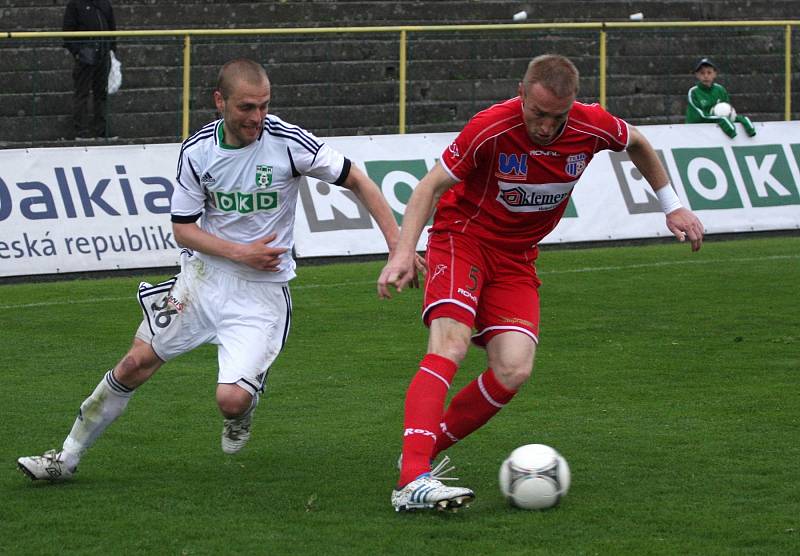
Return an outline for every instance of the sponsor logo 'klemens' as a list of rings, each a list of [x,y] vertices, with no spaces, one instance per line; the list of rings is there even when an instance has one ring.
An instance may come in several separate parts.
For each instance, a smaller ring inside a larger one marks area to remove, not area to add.
[[[499,190],[497,200],[511,212],[534,212],[552,210],[568,198],[576,182],[545,184],[517,184],[498,181]]]

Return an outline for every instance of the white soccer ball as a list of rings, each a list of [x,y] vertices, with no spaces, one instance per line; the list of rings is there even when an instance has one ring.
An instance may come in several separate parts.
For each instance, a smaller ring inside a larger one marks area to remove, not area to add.
[[[499,482],[501,491],[511,504],[521,509],[542,510],[556,506],[567,493],[570,485],[571,475],[567,461],[554,449],[544,444],[530,444],[516,448],[502,464],[499,473]]]
[[[724,102],[720,102],[712,107],[712,113],[714,116],[726,118],[732,121],[736,119],[736,112],[732,105],[728,103]]]

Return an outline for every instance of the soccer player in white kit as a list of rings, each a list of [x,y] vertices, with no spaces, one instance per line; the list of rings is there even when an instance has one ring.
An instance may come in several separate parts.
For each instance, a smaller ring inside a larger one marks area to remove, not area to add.
[[[168,360],[205,343],[217,344],[219,369],[216,399],[223,418],[222,451],[236,454],[249,440],[252,417],[269,369],[283,347],[289,332],[292,312],[288,283],[295,275],[295,263],[291,255],[298,184],[305,175],[350,189],[373,215],[391,250],[400,234],[392,212],[376,184],[346,158],[308,132],[269,114],[270,83],[263,66],[249,59],[235,59],[221,67],[213,101],[223,118],[208,124],[183,143],[178,164],[177,186],[172,195],[171,213],[175,238],[182,247],[180,275],[159,285],[141,284],[138,293],[144,316],[128,353],[106,374],[83,404],[61,451],[51,450],[42,455],[18,458],[18,468],[32,479],[58,480],[70,478],[86,450],[124,410],[135,389],[148,380]]]

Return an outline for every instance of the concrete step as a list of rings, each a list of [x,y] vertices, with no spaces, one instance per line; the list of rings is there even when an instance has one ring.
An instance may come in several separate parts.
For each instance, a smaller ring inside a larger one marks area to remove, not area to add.
[[[121,90],[116,94],[109,97],[109,110],[114,114],[125,113],[140,114],[153,112],[180,111],[182,104],[181,96],[176,95],[174,89],[157,89]],[[71,90],[66,92],[50,92],[33,95],[24,94],[6,95],[3,98],[5,104],[4,113],[20,116],[55,116],[71,112],[73,95]]]
[[[384,128],[388,134],[395,132],[397,123],[396,91],[391,84],[376,83],[371,86],[355,83],[338,89],[336,94],[349,101],[333,106],[320,106],[317,99],[324,98],[329,85],[303,86],[287,86],[277,89],[271,110],[292,122],[312,130],[342,127],[338,122],[348,122],[348,128]],[[477,112],[514,94],[514,80],[500,83],[489,82],[485,90],[480,83],[464,82],[455,86],[445,81],[413,84],[409,91],[406,121],[411,127],[431,123],[448,123],[457,128]],[[135,125],[120,129],[128,137],[180,134],[181,98],[177,89],[153,88],[134,90],[123,90],[109,99],[110,118],[114,126],[135,120]],[[60,123],[40,125],[42,118],[66,118],[71,110],[72,95],[70,90],[56,93],[5,95],[3,113],[6,132],[36,139],[65,136],[69,130]],[[641,121],[649,122],[654,117],[683,116],[686,106],[685,92],[660,91],[640,92],[636,94],[609,94],[606,101],[609,110],[634,123]],[[753,114],[762,112],[774,115],[769,119],[783,119],[783,96],[778,94],[765,98],[761,91],[750,92],[738,91],[733,97],[734,104],[740,113]],[[198,127],[215,117],[211,97],[198,88],[192,96],[192,123]],[[580,99],[586,102],[596,101],[597,97],[582,93]],[[172,122],[170,129],[163,128],[163,119]],[[32,125],[21,124],[23,120],[33,121]]]
[[[634,123],[638,121],[646,121],[649,117],[660,116],[667,117],[677,115],[683,121],[687,105],[686,97],[679,97],[674,95],[654,94],[641,94],[633,96],[611,96],[607,98],[607,106],[608,110]],[[746,115],[761,113],[774,114],[776,119],[783,119],[783,99],[776,96],[766,98],[760,93],[753,94],[737,94],[734,100],[736,111]]]
[[[192,68],[192,80],[213,83],[220,63],[235,56],[247,55],[264,61],[274,81],[309,83],[350,80],[349,74],[354,71],[362,80],[395,79],[399,71],[395,44],[390,41],[374,41],[361,45],[356,41],[318,45],[312,42],[293,44],[251,46],[243,52],[242,45],[205,45],[196,47]],[[428,40],[410,44],[408,79],[432,79],[443,70],[451,80],[493,78],[521,75],[531,56],[543,51],[560,51],[572,57],[584,76],[597,74],[596,44],[583,42],[567,53],[566,48],[550,48],[545,40],[535,44],[542,50],[534,51],[528,40],[491,40],[473,41],[477,45],[465,50],[457,41]],[[65,49],[51,44],[41,49],[21,47],[0,50],[0,74],[9,74],[8,92],[34,91],[37,83],[52,83],[56,88],[70,82],[62,76],[52,79],[58,72],[71,72],[73,61]],[[179,86],[182,81],[182,52],[179,44],[123,44],[119,50],[126,86],[137,87],[165,86],[171,83]],[[631,54],[618,54],[609,48],[608,76],[623,74],[651,75],[654,79],[664,74],[688,75],[698,55],[674,54],[664,50],[659,57],[626,48]],[[761,52],[749,47],[746,54],[720,54],[703,50],[720,64],[726,81],[733,74],[782,74],[784,61],[782,49],[766,38]],[[323,60],[323,52],[336,50],[340,47],[344,50]],[[733,46],[726,52],[739,52]],[[560,44],[561,38],[552,40]]]
[[[607,67],[608,76],[617,73],[632,73],[628,68],[634,68],[637,73],[648,75],[686,75],[689,79],[693,79],[691,71],[697,57],[673,57],[667,56],[661,57],[632,55],[617,57],[610,59]],[[725,66],[733,68],[735,72],[746,72],[752,74],[761,73],[768,74],[783,73],[784,63],[784,56],[782,52],[775,52],[767,54],[736,53],[728,54],[725,58]],[[720,65],[722,59],[718,58]]]
[[[38,142],[55,140],[61,137],[68,137],[72,131],[72,120],[70,115],[62,114],[60,115],[46,115],[34,117],[5,117],[3,128],[0,132],[0,142],[19,141]],[[159,136],[179,138],[181,121],[179,111],[170,111],[168,112],[152,112],[145,114],[134,114],[115,113],[110,115],[109,120],[112,133],[129,138],[147,136]]]
[[[680,96],[684,101],[689,90],[696,82],[692,75],[653,75],[631,74],[614,74],[607,79],[607,96],[646,94],[666,94]],[[768,90],[774,94],[781,95],[784,88],[784,75],[776,73],[755,76],[751,74],[726,74],[717,81],[725,87],[733,99],[743,93],[763,93]]]
[[[749,53],[753,54],[782,52],[784,43],[784,27],[771,27],[721,28],[685,29],[609,29],[607,36],[607,52],[610,57],[631,55],[668,56],[685,57],[689,63],[687,64],[689,71],[693,61],[703,55],[719,58],[721,63],[730,53],[745,50]]]
[[[293,27],[448,24],[461,23],[510,23],[512,14],[526,8],[528,21],[553,22],[578,21],[625,21],[634,10],[644,12],[646,20],[705,20],[780,19],[797,17],[796,3],[792,0],[702,1],[693,0],[639,1],[634,3],[620,0],[592,1],[565,0],[560,2],[481,1],[467,4],[449,0],[438,2],[404,1],[388,2],[304,1],[264,2],[219,1],[214,0],[182,2],[178,0],[131,0],[115,2],[114,12],[119,29],[155,29]],[[0,28],[7,31],[60,29],[65,5],[61,1],[30,0],[23,6],[13,0],[0,0]]]

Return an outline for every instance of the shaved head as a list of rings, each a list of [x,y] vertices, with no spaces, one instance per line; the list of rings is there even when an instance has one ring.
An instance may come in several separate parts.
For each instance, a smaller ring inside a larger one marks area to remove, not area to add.
[[[265,82],[270,83],[265,69],[260,64],[252,60],[244,58],[238,58],[228,62],[220,69],[217,84],[217,89],[221,94],[224,99],[228,99],[239,81],[243,81],[252,85],[260,85]]]
[[[558,97],[565,98],[577,96],[579,81],[579,72],[573,63],[566,57],[554,54],[546,54],[534,58],[529,64],[522,83],[526,89],[537,83]]]

